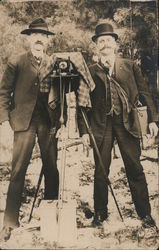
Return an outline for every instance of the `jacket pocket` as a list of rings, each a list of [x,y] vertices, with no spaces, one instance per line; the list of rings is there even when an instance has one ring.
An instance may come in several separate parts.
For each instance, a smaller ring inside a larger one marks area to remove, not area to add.
[[[31,106],[22,104],[20,105],[19,105],[14,109],[10,112],[9,117],[11,128],[15,131],[24,131],[28,129],[29,125],[31,119],[34,106]]]

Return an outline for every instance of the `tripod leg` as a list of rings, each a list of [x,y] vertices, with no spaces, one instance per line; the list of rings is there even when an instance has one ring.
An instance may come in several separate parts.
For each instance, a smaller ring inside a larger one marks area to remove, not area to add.
[[[61,229],[62,211],[63,206],[64,192],[64,179],[65,173],[66,155],[66,135],[64,135],[64,127],[65,129],[64,122],[64,103],[65,89],[65,85],[63,81],[62,83],[62,77],[60,73],[60,97],[61,111],[60,122],[61,128],[60,126],[62,138],[62,147],[61,156],[60,173],[60,183],[59,187],[58,204],[57,211],[58,224],[58,228],[57,237],[58,241],[59,241]]]

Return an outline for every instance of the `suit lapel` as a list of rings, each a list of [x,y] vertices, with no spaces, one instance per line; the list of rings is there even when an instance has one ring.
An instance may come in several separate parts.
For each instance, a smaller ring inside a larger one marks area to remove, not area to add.
[[[116,79],[120,85],[126,88],[128,87],[128,85],[131,81],[131,77],[132,73],[131,71],[126,65],[124,61],[121,60],[123,59],[117,58],[116,63],[116,73],[115,75]]]
[[[116,59],[115,66],[115,73],[114,77],[115,77],[117,81],[119,77],[122,79],[123,79],[124,72],[123,68],[123,64],[121,63],[117,60]]]
[[[29,59],[33,68],[34,68],[34,71],[37,72],[40,82],[41,81],[52,71],[56,58],[56,56],[55,55],[51,56],[48,56],[45,54],[42,61],[40,67],[37,63],[34,57],[31,52],[30,50],[28,53],[28,55]]]
[[[95,70],[95,73],[105,84],[106,80],[106,75],[103,68],[102,68],[97,62]]]
[[[116,73],[114,79],[115,77],[115,79],[122,88],[124,89],[128,96],[129,97],[131,93],[130,92],[129,86],[131,83],[131,72],[126,67],[124,63],[123,61],[122,63],[122,60],[118,58],[116,62]]]
[[[39,69],[39,78],[41,82],[44,78],[46,78],[49,73],[51,73],[51,71],[52,71],[56,60],[56,56],[55,55],[49,56],[46,55],[46,53],[42,61],[41,65]]]
[[[39,69],[39,67],[32,53],[31,52],[30,50],[28,53],[28,56],[32,66],[33,66],[36,71],[40,70]]]

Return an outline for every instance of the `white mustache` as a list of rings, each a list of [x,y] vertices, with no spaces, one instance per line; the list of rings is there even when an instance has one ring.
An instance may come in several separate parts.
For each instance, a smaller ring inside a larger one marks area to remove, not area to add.
[[[38,41],[34,44],[38,44],[42,45],[44,44],[40,41]]]
[[[99,50],[101,51],[107,49],[112,49],[112,47],[104,47]]]

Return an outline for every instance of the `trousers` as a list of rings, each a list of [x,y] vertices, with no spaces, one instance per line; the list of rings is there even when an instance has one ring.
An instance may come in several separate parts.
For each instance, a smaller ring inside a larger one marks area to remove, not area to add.
[[[4,215],[4,225],[14,228],[19,225],[19,211],[21,204],[21,199],[24,186],[25,177],[26,173],[32,154],[35,143],[36,135],[37,137],[40,150],[43,167],[44,177],[44,183],[45,187],[44,196],[45,199],[57,199],[58,195],[59,179],[59,175],[56,163],[57,159],[57,140],[55,136],[51,136],[50,133],[49,123],[43,118],[37,117],[33,117],[31,121],[30,125],[27,131],[15,132],[14,135],[13,149],[12,166],[11,174],[6,203],[6,207]]]
[[[106,126],[105,133],[103,138],[102,143],[99,148],[100,153],[104,164],[107,175],[109,175],[110,170],[111,158],[111,154],[113,146],[114,140],[116,138],[120,151],[124,164],[127,178],[131,193],[132,199],[136,209],[137,214],[141,218],[143,218],[151,213],[151,209],[149,201],[149,197],[147,185],[145,175],[143,171],[143,168],[140,162],[141,149],[140,146],[140,140],[132,136],[125,128],[122,119],[122,115],[114,115],[112,116],[107,116]],[[94,152],[95,163],[94,184],[94,206],[95,210],[107,210],[108,200],[108,185],[107,185],[95,151]]]

